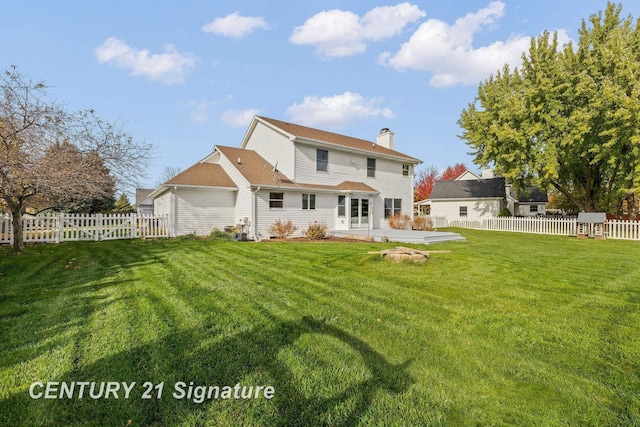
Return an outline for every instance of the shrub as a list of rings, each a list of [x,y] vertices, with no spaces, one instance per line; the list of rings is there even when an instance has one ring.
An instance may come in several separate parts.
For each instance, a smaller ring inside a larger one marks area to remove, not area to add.
[[[298,229],[298,227],[292,224],[291,220],[286,221],[279,219],[277,219],[274,224],[271,225],[268,230],[269,233],[279,239],[284,239],[289,237],[295,233]]]
[[[389,226],[393,229],[404,229],[411,225],[411,218],[406,214],[397,214],[389,216],[388,220],[389,222]]]
[[[207,238],[207,240],[211,240],[228,241],[232,239],[232,234],[218,229],[216,228],[211,232]]]
[[[512,215],[510,211],[507,207],[505,207],[498,213],[498,217],[511,217]]]
[[[325,238],[327,234],[327,230],[328,228],[327,224],[323,221],[319,222],[314,220],[314,223],[309,224],[308,228],[305,233],[306,237],[310,240],[320,240]]]
[[[431,219],[424,216],[415,216],[412,223],[412,227],[414,230],[418,230],[429,231],[433,230],[433,222]]]

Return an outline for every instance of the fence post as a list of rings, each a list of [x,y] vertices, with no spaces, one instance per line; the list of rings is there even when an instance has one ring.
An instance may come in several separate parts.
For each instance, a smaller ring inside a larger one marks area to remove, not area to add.
[[[56,225],[54,230],[55,238],[55,243],[60,243],[61,239],[62,218],[62,214],[61,212],[57,212],[54,218],[55,223]]]
[[[96,214],[95,223],[94,241],[99,241],[102,233],[102,215],[103,214],[100,213]]]
[[[131,234],[132,238],[136,238],[138,237],[137,232],[137,227],[138,217],[137,213],[130,213],[129,215],[131,227]]]

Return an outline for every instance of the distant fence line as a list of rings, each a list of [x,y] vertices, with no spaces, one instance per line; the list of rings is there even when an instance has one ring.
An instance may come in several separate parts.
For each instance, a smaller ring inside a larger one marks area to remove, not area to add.
[[[25,215],[22,219],[24,243],[59,243],[65,241],[96,241],[122,239],[168,237],[169,233],[166,217],[156,216],[145,216],[134,213],[130,214],[80,214],[54,213],[43,215],[31,216]],[[12,221],[11,214],[0,214],[0,244],[13,244]]]
[[[576,234],[577,218],[513,217],[487,218],[470,218],[428,217],[432,221],[434,228],[456,227],[483,230],[506,231],[539,234],[562,235],[571,236]],[[614,220],[607,220],[605,230],[608,238],[626,240],[640,240],[640,221]]]

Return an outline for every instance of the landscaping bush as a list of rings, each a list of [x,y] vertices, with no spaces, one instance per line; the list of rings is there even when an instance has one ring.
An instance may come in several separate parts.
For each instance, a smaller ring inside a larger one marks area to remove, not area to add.
[[[498,217],[511,217],[512,215],[509,209],[505,207],[499,212]]]
[[[388,219],[390,228],[395,229],[404,229],[411,226],[411,218],[406,214],[397,214],[395,215],[391,215]]]
[[[415,230],[429,231],[433,230],[433,222],[431,219],[424,216],[415,216],[412,223],[412,228]]]
[[[325,238],[327,234],[327,230],[328,228],[327,224],[323,221],[319,222],[314,220],[314,223],[309,224],[308,228],[305,233],[306,237],[310,240],[321,240]]]
[[[211,232],[207,238],[207,240],[211,240],[228,241],[232,239],[232,234],[218,229],[216,228]]]
[[[289,237],[295,233],[298,229],[298,227],[292,224],[291,220],[285,221],[281,219],[277,219],[274,224],[271,225],[268,230],[269,233],[279,239],[284,239]]]

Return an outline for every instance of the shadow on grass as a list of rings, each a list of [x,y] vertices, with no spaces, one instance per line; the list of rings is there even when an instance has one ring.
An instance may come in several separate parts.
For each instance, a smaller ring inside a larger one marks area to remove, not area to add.
[[[369,408],[377,393],[399,394],[405,392],[414,381],[406,371],[409,362],[394,366],[364,341],[334,326],[306,316],[298,321],[277,321],[219,340],[204,336],[201,330],[188,330],[174,333],[148,344],[101,359],[97,362],[49,380],[69,383],[73,381],[100,381],[137,382],[129,399],[93,399],[32,400],[27,391],[12,395],[0,402],[0,412],[10,416],[5,422],[50,425],[125,425],[130,419],[134,425],[172,425],[180,423],[222,423],[278,425],[352,425],[357,423]],[[179,381],[208,386],[271,386],[276,390],[274,399],[206,399],[201,403],[173,397],[174,384]],[[149,399],[142,399],[143,382],[164,383],[165,387],[162,397]],[[311,372],[327,374],[329,380],[316,383],[305,377]],[[336,351],[352,360],[344,361],[334,355]]]

